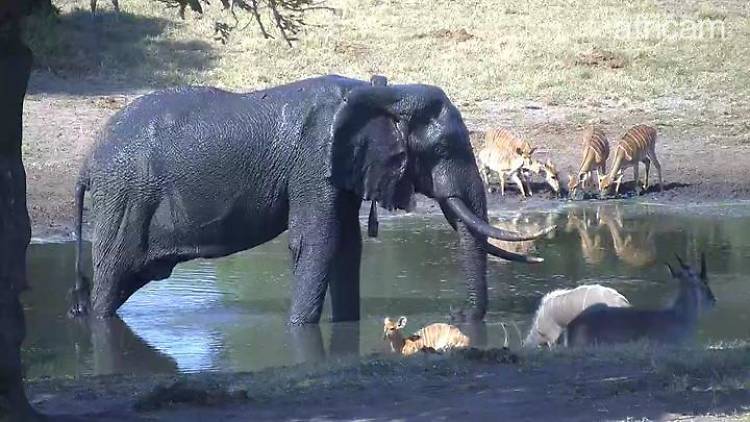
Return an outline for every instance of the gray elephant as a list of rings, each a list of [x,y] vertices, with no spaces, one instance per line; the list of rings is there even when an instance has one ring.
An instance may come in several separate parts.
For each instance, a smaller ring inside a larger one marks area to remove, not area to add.
[[[111,316],[137,290],[150,281],[167,278],[177,263],[193,259],[221,257],[260,245],[288,230],[294,281],[290,324],[318,323],[327,289],[330,295],[333,321],[358,320],[360,314],[359,281],[361,237],[358,215],[362,199],[374,201],[387,210],[407,209],[415,192],[437,200],[447,220],[460,235],[460,260],[469,292],[467,319],[482,320],[487,308],[486,252],[514,261],[537,262],[541,259],[514,254],[490,245],[486,237],[519,241],[538,237],[548,231],[522,236],[486,224],[486,197],[461,115],[440,88],[426,85],[388,85],[382,76],[366,82],[333,75],[303,80],[265,90],[241,94],[208,87],[185,87],[160,91],[139,98],[113,116],[84,163],[76,188],[78,253],[77,278],[70,315],[93,314],[100,317]],[[94,285],[81,273],[81,222],[85,191],[92,193]]]

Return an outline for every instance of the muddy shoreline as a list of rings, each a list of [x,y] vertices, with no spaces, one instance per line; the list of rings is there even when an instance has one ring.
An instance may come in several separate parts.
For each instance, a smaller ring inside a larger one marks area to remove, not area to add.
[[[405,359],[390,355],[372,355],[360,361],[347,360],[276,368],[250,373],[209,373],[178,375],[83,377],[78,379],[34,380],[28,386],[30,399],[38,409],[54,416],[55,420],[140,421],[198,421],[206,418],[240,420],[395,420],[565,420],[697,420],[712,421],[746,417],[750,393],[745,389],[730,386],[747,378],[746,349],[706,350],[686,349],[681,351],[654,349],[641,345],[637,348],[614,349],[595,352],[515,353],[503,349],[477,350],[447,356],[419,355]]]

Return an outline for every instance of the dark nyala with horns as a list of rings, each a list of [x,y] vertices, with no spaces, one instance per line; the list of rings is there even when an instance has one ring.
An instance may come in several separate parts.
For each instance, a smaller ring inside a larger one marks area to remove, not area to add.
[[[715,306],[716,300],[709,286],[705,260],[705,255],[701,254],[701,269],[697,273],[692,267],[686,264],[677,256],[679,267],[676,269],[667,264],[670,276],[679,282],[678,292],[671,305],[663,309],[650,310],[631,307],[613,307],[606,305],[598,305],[590,307],[568,324],[562,342],[568,346],[587,346],[624,343],[643,340],[656,343],[669,344],[681,343],[694,335],[699,318],[706,312]]]
[[[626,169],[632,166],[634,175],[635,189],[636,193],[640,193],[641,187],[639,173],[639,163],[644,163],[645,169],[645,180],[642,188],[647,189],[649,185],[649,176],[650,166],[652,161],[657,172],[660,189],[663,190],[663,184],[660,164],[656,156],[655,149],[657,133],[653,127],[645,125],[636,125],[628,130],[623,136],[617,145],[612,166],[608,174],[600,177],[599,188],[601,193],[608,191],[612,184],[616,183],[615,193],[619,193],[619,189]]]

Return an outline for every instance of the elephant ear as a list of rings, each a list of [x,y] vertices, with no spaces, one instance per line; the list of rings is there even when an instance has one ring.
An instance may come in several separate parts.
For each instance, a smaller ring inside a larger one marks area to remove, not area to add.
[[[333,184],[339,188],[355,192],[363,199],[378,201],[385,209],[406,208],[413,192],[413,186],[406,177],[408,156],[407,139],[408,135],[406,120],[393,111],[392,106],[400,100],[398,93],[394,88],[380,86],[369,86],[353,89],[340,105],[333,118],[331,140],[329,151],[329,177]]]

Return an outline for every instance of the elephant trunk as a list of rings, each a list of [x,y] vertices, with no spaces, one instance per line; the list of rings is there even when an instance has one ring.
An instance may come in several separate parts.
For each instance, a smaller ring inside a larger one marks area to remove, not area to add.
[[[452,315],[457,320],[481,320],[485,315],[488,303],[486,273],[487,262],[486,257],[488,253],[512,261],[531,263],[542,262],[543,258],[524,256],[507,251],[486,242],[488,237],[511,241],[522,241],[537,238],[553,230],[554,226],[530,235],[525,235],[500,229],[487,224],[487,213],[486,198],[482,184],[477,174],[477,183],[469,183],[460,195],[438,200],[441,208],[447,220],[458,231],[460,244],[459,257],[463,273],[467,284],[469,308],[468,314]]]

